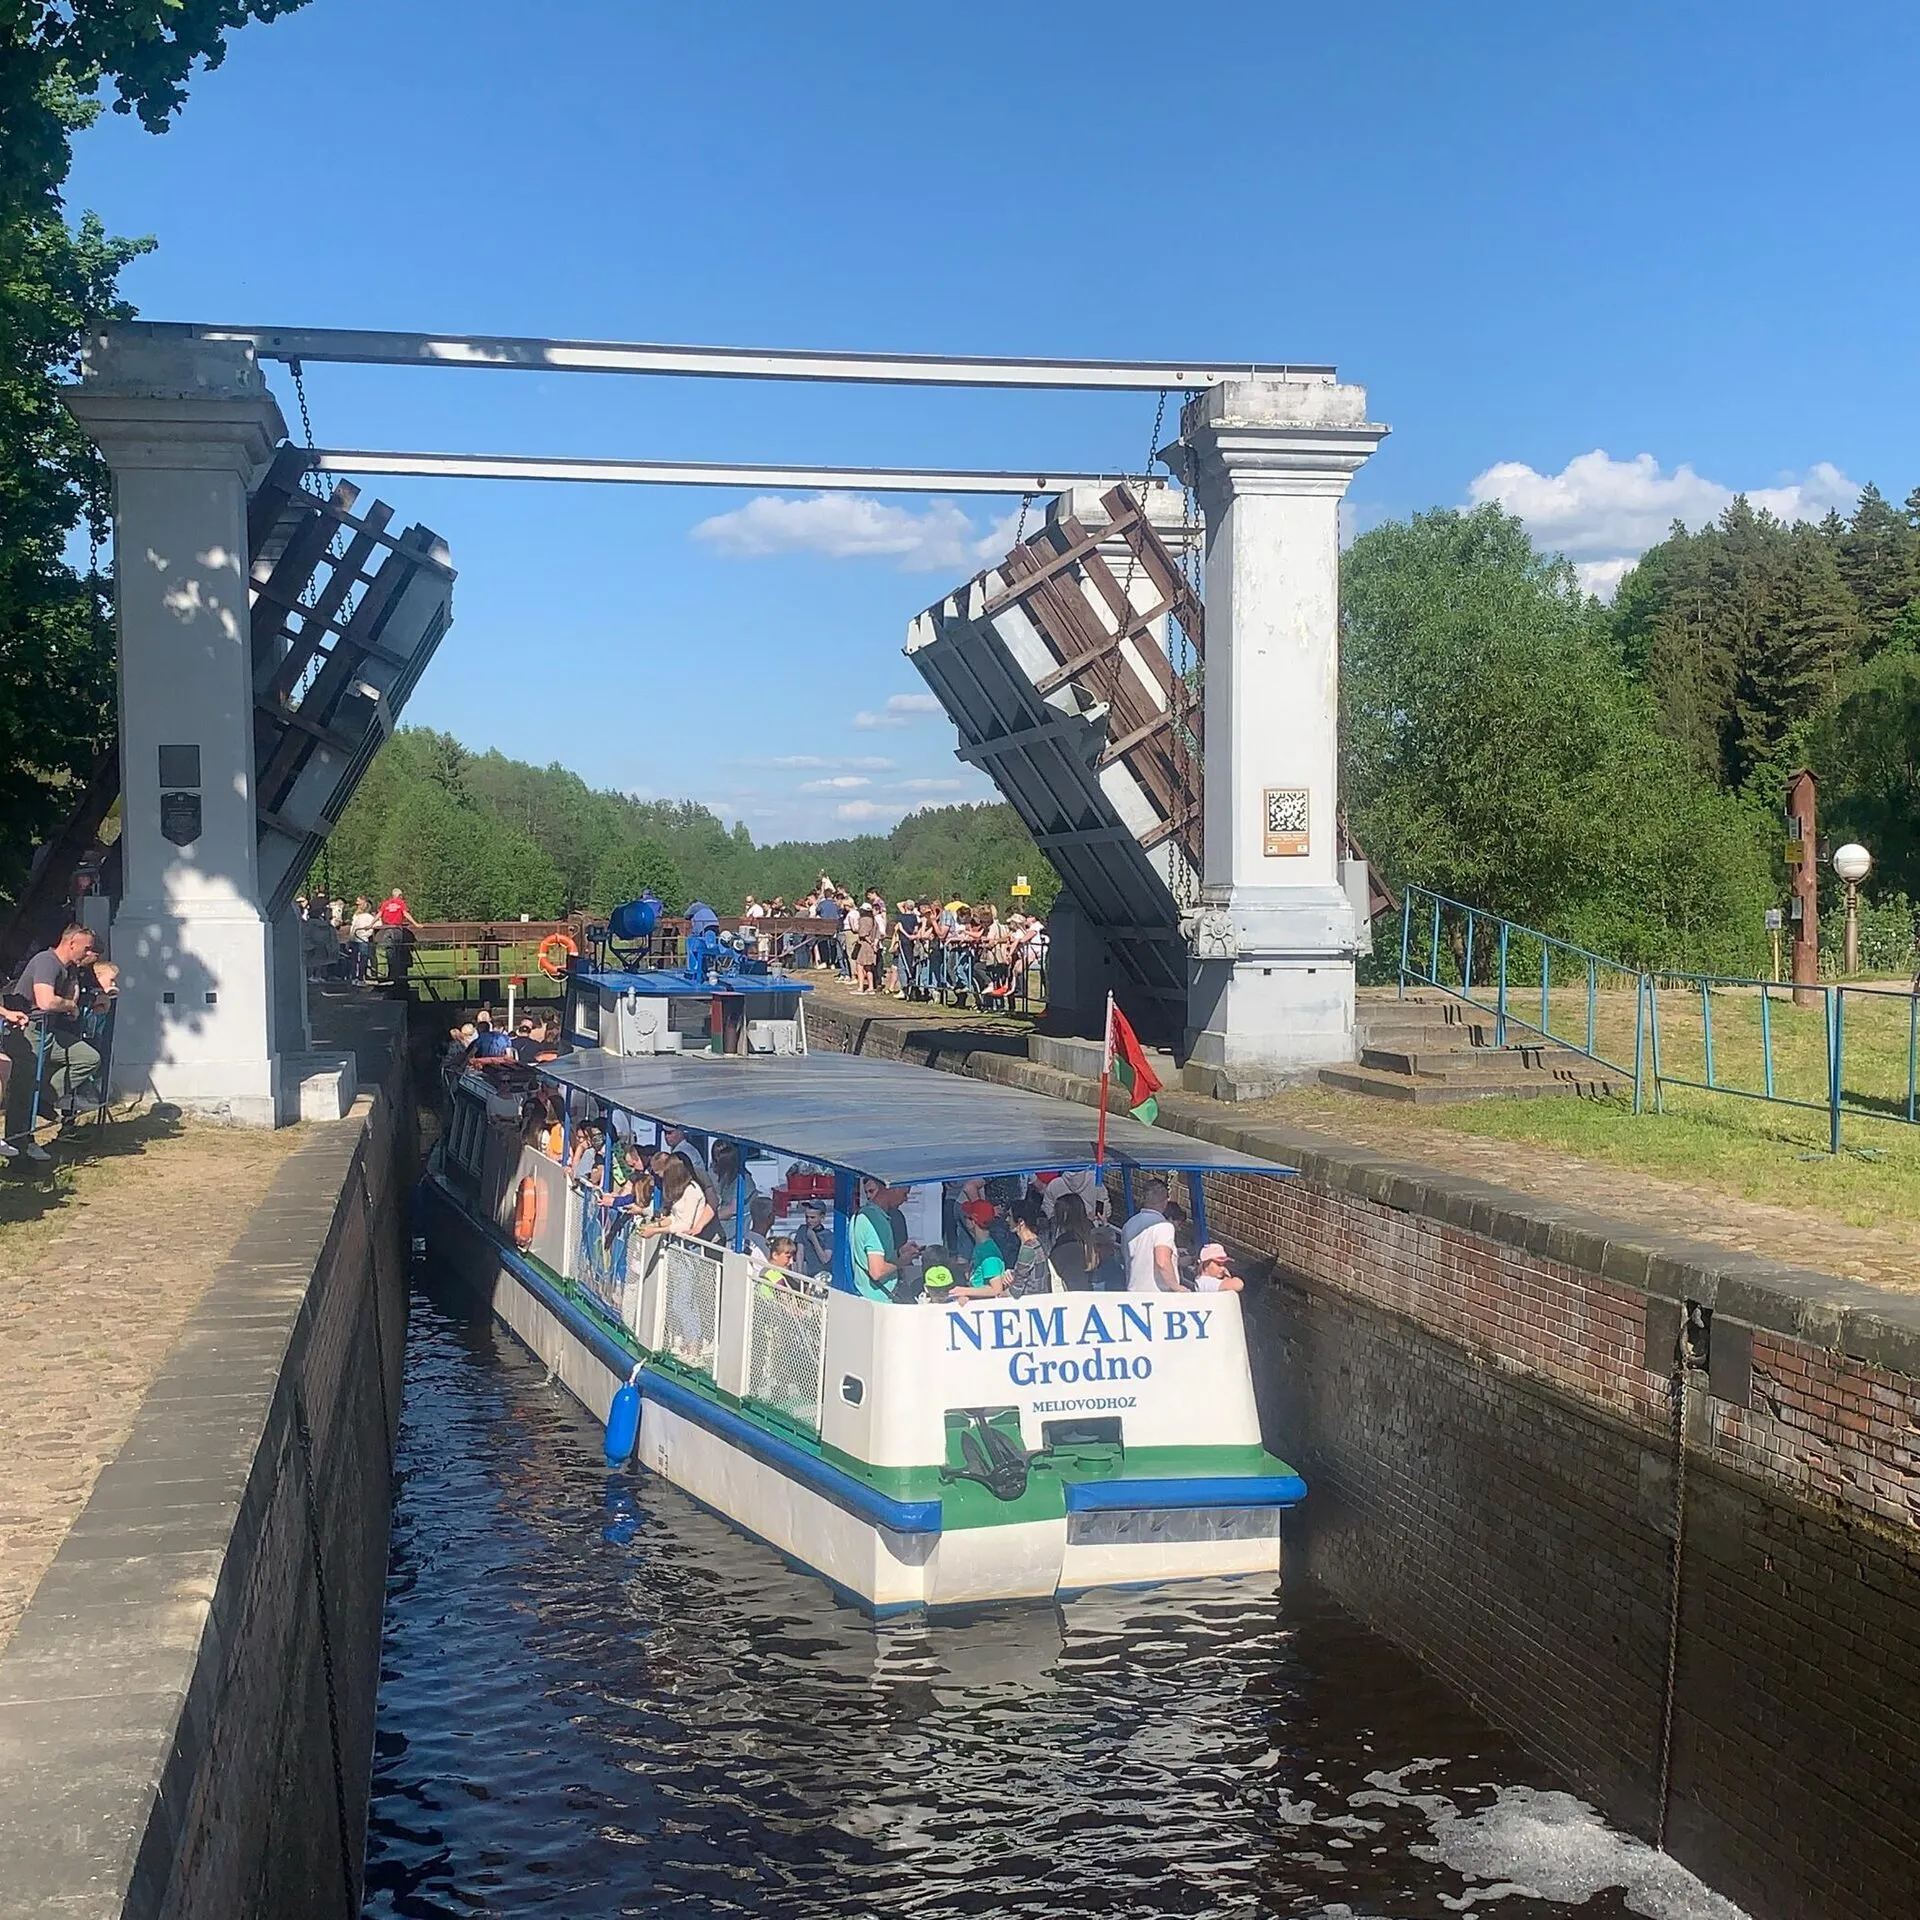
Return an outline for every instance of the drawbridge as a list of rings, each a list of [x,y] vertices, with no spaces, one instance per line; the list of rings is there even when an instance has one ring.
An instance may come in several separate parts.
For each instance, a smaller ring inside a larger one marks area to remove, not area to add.
[[[62,397],[113,473],[113,550],[152,562],[115,568],[123,869],[111,950],[122,971],[113,1083],[246,1124],[271,1124],[289,1110],[281,1062],[307,1046],[288,900],[445,630],[452,574],[444,547],[423,528],[396,533],[348,487],[310,494],[312,475],[382,473],[492,480],[1055,498],[1039,531],[913,622],[907,654],[958,729],[962,756],[992,776],[1060,874],[1052,986],[1072,981],[1071,1022],[1094,1020],[1109,984],[1145,1033],[1185,1040],[1188,1075],[1234,1099],[1352,1054],[1356,902],[1337,810],[1338,501],[1387,431],[1331,366],[1249,362],[1108,362],[701,347],[632,342],[115,321],[87,341],[81,377]],[[1088,472],[801,466],[470,450],[283,448],[287,427],[261,366],[352,364],[671,378],[1160,394],[1182,396],[1178,438],[1159,453],[1190,491],[1191,514],[1167,484]],[[1209,607],[1180,568],[1206,526]]]
[[[912,622],[906,653],[959,731],[959,758],[988,773],[1059,874],[1071,909],[1054,913],[1057,940],[1088,947],[1056,970],[1061,982],[1107,978],[1136,1027],[1160,1036],[1177,1036],[1188,1008],[1188,960],[1180,913],[1194,899],[1201,867],[1204,620],[1200,600],[1160,529],[1185,546],[1195,537],[1170,489],[1150,485],[1065,491],[1034,534]]]
[[[259,899],[269,921],[283,916],[450,625],[453,571],[445,541],[422,524],[392,532],[393,508],[376,499],[360,510],[360,490],[344,480],[321,492],[307,481],[312,455],[304,448],[282,443],[247,499],[249,649],[253,672],[253,783]],[[85,888],[112,899],[122,891],[118,842],[105,849],[96,882],[89,867],[122,790],[118,740],[106,744],[63,829],[46,846],[0,936],[0,962],[10,970],[56,932],[83,868],[90,876]],[[199,838],[204,774],[196,748],[177,746],[159,750],[162,834],[177,847]]]

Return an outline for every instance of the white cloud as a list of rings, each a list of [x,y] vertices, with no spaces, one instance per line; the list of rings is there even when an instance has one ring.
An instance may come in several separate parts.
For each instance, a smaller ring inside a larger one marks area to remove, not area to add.
[[[850,723],[855,729],[868,730],[909,726],[919,715],[936,713],[940,710],[938,699],[931,693],[891,694],[880,710],[855,712]]]
[[[917,778],[894,783],[897,791],[916,793],[942,793],[962,791],[968,783],[961,778]]]
[[[1787,521],[1819,520],[1830,510],[1850,511],[1860,489],[1830,462],[1821,462],[1775,486],[1736,489],[1705,477],[1685,462],[1667,473],[1650,453],[1619,461],[1597,448],[1573,458],[1556,474],[1545,474],[1521,462],[1497,462],[1472,480],[1468,498],[1473,505],[1495,502],[1519,517],[1542,546],[1559,550],[1576,563],[1583,585],[1606,598],[1638,555],[1665,537],[1675,519],[1696,530],[1716,518],[1742,490],[1754,506]]]
[[[800,792],[815,793],[866,788],[873,784],[869,777],[857,775],[840,775],[800,783]]]
[[[864,822],[897,816],[900,811],[899,807],[872,800],[859,800],[840,804],[835,810],[835,816],[840,820],[854,822]]]
[[[1574,562],[1575,574],[1583,591],[1606,601],[1611,601],[1623,577],[1633,564],[1637,556],[1623,555],[1601,560]]]
[[[999,557],[1010,543],[1017,513],[980,530],[966,512],[949,500],[933,500],[923,507],[894,506],[869,495],[826,493],[797,498],[763,495],[736,509],[698,522],[691,535],[728,559],[807,553],[834,559],[894,558],[902,572],[969,571]]]
[[[802,754],[775,757],[766,763],[778,769],[826,772],[846,768],[874,772],[891,772],[898,764],[892,759],[881,756],[826,757]]]

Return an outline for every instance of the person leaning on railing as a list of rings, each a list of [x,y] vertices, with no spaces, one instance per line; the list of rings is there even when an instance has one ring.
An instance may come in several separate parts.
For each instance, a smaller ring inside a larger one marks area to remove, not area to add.
[[[716,1225],[716,1215],[684,1158],[672,1152],[655,1157],[654,1172],[664,1210],[661,1216],[636,1230],[646,1238],[670,1232],[689,1238],[708,1238]]]

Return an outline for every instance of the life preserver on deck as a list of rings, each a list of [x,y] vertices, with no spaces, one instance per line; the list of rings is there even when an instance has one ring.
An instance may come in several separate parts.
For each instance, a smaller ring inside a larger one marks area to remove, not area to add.
[[[532,1244],[537,1229],[539,1208],[539,1188],[536,1180],[529,1176],[522,1179],[517,1190],[514,1225],[514,1238],[517,1246],[524,1249]]]
[[[565,975],[567,961],[578,954],[578,946],[567,933],[557,931],[541,939],[537,951],[537,962],[542,972],[551,978],[559,979]]]

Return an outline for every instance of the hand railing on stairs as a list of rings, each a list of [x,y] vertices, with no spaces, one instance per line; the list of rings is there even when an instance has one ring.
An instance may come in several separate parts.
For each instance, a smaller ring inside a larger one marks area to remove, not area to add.
[[[1432,989],[1493,1016],[1495,1045],[1508,1045],[1516,1028],[1632,1079],[1632,1111],[1663,1110],[1669,1087],[1756,1100],[1827,1114],[1829,1151],[1840,1151],[1843,1114],[1920,1125],[1920,994],[1881,985],[1793,985],[1747,977],[1639,968],[1423,888],[1409,886],[1403,893],[1399,985]],[[1850,1025],[1857,1041],[1850,1064],[1847,1048]]]

